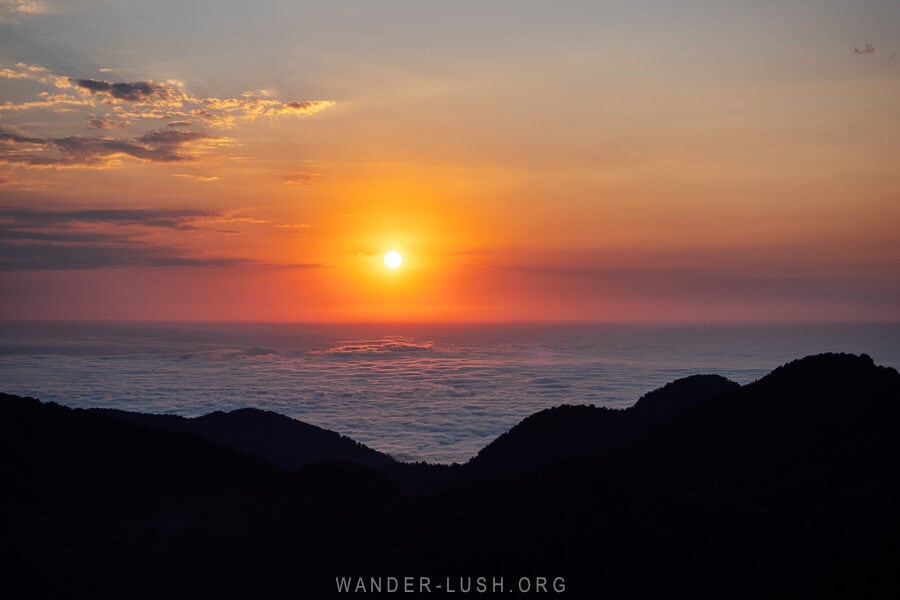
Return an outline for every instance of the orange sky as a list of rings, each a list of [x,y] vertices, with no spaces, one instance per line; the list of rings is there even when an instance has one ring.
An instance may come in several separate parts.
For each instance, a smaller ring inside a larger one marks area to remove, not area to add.
[[[74,7],[62,2],[0,3],[0,309],[4,318],[245,320],[249,321],[520,320],[900,320],[900,118],[900,61],[896,58],[900,8],[881,2],[758,3],[750,10],[697,1],[675,8],[663,3],[571,3],[562,11],[535,2],[444,5],[388,1],[377,11],[367,3],[347,2],[315,7],[264,1],[252,15],[244,3],[223,1],[214,15],[177,3],[97,2]],[[404,254],[403,267],[386,270],[381,256],[392,248]]]

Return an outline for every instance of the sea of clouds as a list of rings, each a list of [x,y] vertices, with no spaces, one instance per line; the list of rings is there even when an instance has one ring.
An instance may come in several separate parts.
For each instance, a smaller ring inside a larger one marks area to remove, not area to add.
[[[717,373],[744,384],[758,378],[783,362],[807,354],[830,350],[867,351],[883,364],[898,363],[900,331],[879,329],[764,331],[745,328],[685,328],[638,326],[478,327],[352,326],[181,326],[57,324],[56,329],[36,325],[9,327],[0,344],[1,391],[33,396],[75,407],[113,407],[127,410],[193,416],[251,406],[271,410],[339,432],[404,461],[463,462],[530,413],[559,404],[591,404],[625,408],[643,394],[677,378],[696,373]]]

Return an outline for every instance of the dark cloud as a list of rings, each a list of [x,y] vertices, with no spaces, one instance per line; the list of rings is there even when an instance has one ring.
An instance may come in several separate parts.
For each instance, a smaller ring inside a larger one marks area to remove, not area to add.
[[[170,90],[164,85],[149,81],[126,83],[116,83],[92,79],[71,79],[72,83],[78,87],[87,91],[92,94],[102,94],[116,100],[132,102],[144,102],[154,97],[168,99],[171,95]]]
[[[853,52],[854,54],[869,55],[874,54],[876,50],[872,44],[866,43],[862,48],[854,47]]]
[[[190,251],[148,242],[145,238],[146,230],[134,229],[135,226],[186,231],[202,229],[195,222],[202,220],[214,221],[227,218],[221,212],[201,209],[129,209],[41,210],[12,207],[0,207],[0,270],[60,270],[126,267],[158,267],[171,266],[194,267],[223,267],[246,266],[293,268],[318,268],[323,265],[313,264],[270,265],[245,259],[201,256]],[[85,228],[93,224],[106,227],[100,231]]]
[[[0,143],[38,144],[44,143],[45,140],[41,138],[37,138],[26,136],[11,132],[0,130]]]
[[[21,208],[0,208],[0,226],[7,230],[12,229],[23,231],[28,231],[77,223],[105,223],[117,225],[137,225],[184,230],[198,229],[192,223],[199,219],[221,217],[221,212],[201,209],[99,209],[66,211],[36,210]]]
[[[291,101],[284,104],[286,108],[298,111],[302,111],[309,110],[317,106],[319,102],[313,101],[306,101],[302,102],[296,101]]]
[[[121,128],[128,127],[131,123],[128,121],[120,121],[108,118],[91,118],[89,121],[89,126],[94,129],[108,130],[116,128]]]
[[[142,239],[142,234],[124,227],[137,225],[146,227],[185,230],[198,229],[193,223],[198,219],[219,216],[218,212],[187,209],[104,209],[82,210],[35,210],[24,208],[0,208],[0,270],[52,270],[85,269],[136,266],[229,266],[243,264],[242,260],[196,256],[184,250],[148,243]],[[85,230],[84,225],[101,224],[112,227],[106,231]]]
[[[239,266],[249,263],[239,259],[198,257],[180,249],[149,244],[120,245],[88,244],[70,245],[43,243],[9,243],[0,239],[1,252],[0,259],[0,270],[63,270],[145,266],[150,267],[179,266]]]
[[[66,243],[72,242],[85,243],[111,242],[124,243],[132,243],[131,236],[126,235],[90,232],[68,231],[32,231],[22,230],[0,224],[0,244],[4,241],[23,240],[30,242],[43,242]]]
[[[172,146],[177,147],[189,142],[209,137],[199,132],[187,131],[182,131],[169,128],[165,128],[156,131],[150,132],[139,137],[138,141],[144,144],[152,146]]]
[[[114,157],[124,155],[151,162],[171,163],[188,161],[192,158],[184,149],[193,142],[212,138],[205,134],[193,131],[183,131],[164,128],[156,131],[149,132],[135,139],[118,139],[107,137],[89,137],[76,135],[58,138],[37,138],[0,130],[0,163],[40,166],[100,165]]]

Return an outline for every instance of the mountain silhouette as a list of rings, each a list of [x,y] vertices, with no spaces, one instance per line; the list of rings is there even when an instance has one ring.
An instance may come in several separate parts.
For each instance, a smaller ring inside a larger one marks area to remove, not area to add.
[[[691,598],[826,597],[897,597],[900,592],[900,435],[900,374],[864,355],[825,354],[793,361],[745,387],[711,375],[682,379],[645,396],[630,409],[617,411],[586,406],[559,407],[531,415],[487,447],[466,466],[386,463],[374,467],[345,460],[276,468],[283,446],[275,443],[276,459],[241,445],[242,436],[267,435],[269,423],[282,420],[262,411],[219,413],[196,419],[138,417],[95,410],[78,410],[9,395],[0,396],[0,475],[4,483],[0,555],[8,586],[28,590],[28,596],[227,597],[285,597],[337,595],[335,576],[430,576],[434,583],[465,574],[505,578],[505,597],[521,578],[562,577],[569,597]],[[219,433],[234,426],[240,435],[209,440],[198,431],[181,430],[183,422],[200,421]],[[306,427],[283,425],[304,435]]]
[[[856,481],[860,486],[869,477],[883,478],[895,466],[900,474],[900,437],[896,434],[900,419],[900,377],[895,369],[876,366],[868,355],[824,354],[791,362],[732,394],[725,401],[700,403],[672,420],[671,425],[642,450],[655,469],[666,473],[670,479],[679,478],[679,486],[691,488],[695,493],[710,487],[709,473],[717,473],[717,485],[725,484],[740,487],[744,499],[803,489],[812,498]],[[893,484],[895,478],[889,476],[881,481],[868,480],[865,485]]]
[[[23,597],[206,597],[212,589],[217,597],[282,596],[288,588],[284,580],[267,578],[274,564],[283,575],[299,567],[283,560],[297,560],[313,569],[324,569],[321,542],[374,534],[370,528],[391,513],[398,501],[391,485],[372,469],[346,460],[317,463],[295,472],[284,472],[263,460],[193,434],[131,422],[118,413],[113,419],[105,411],[76,409],[0,393],[0,473],[6,492],[0,496],[0,562],[17,583]]]
[[[200,417],[188,418],[172,415],[154,415],[110,409],[91,409],[110,418],[160,429],[196,435],[208,441],[261,458],[279,468],[286,470],[297,470],[308,465],[335,460],[346,460],[370,467],[380,467],[393,463],[394,459],[338,433],[296,420],[278,413],[251,408],[244,408],[228,412],[216,411]]]
[[[465,466],[480,475],[489,474],[493,476],[514,475],[536,470],[558,462],[618,451],[628,446],[655,429],[662,427],[683,411],[697,403],[723,396],[741,388],[738,384],[718,375],[696,375],[677,380],[643,396],[634,406],[619,410],[589,405],[574,406],[565,405],[543,410],[528,417],[485,447]]]
[[[490,478],[475,486],[461,486],[435,496],[421,512],[410,516],[438,554],[424,567],[440,573],[442,563],[457,564],[463,547],[476,557],[464,562],[512,572],[570,572],[568,593],[590,597],[891,597],[900,594],[900,545],[900,517],[894,507],[900,504],[900,376],[894,369],[876,366],[866,355],[826,354],[791,362],[751,385],[688,403],[670,421],[615,452],[600,446],[591,455],[593,428],[576,425],[567,448],[579,447],[579,459],[571,455],[514,479]],[[579,407],[542,413],[532,437],[516,442],[523,447],[538,447],[559,420],[577,421],[594,411]],[[511,463],[517,470],[519,460],[512,454]],[[493,472],[503,472],[498,459]]]

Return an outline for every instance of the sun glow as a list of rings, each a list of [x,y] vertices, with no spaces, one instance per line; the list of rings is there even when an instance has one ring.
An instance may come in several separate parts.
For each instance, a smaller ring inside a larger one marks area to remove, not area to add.
[[[384,256],[384,263],[388,268],[395,269],[399,267],[402,263],[403,259],[399,252],[393,250],[388,252]]]

